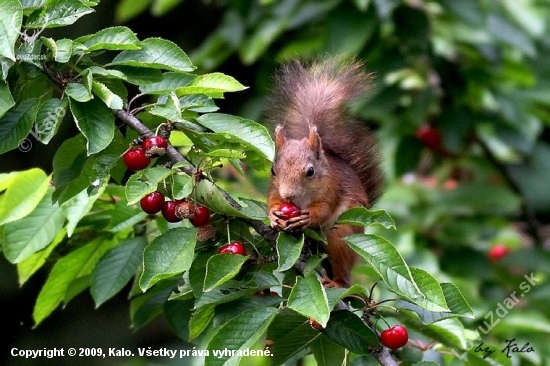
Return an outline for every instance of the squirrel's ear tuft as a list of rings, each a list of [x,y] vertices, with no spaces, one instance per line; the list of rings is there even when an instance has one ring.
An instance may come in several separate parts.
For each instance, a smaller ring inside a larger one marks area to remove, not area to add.
[[[309,128],[308,146],[311,150],[315,152],[315,153],[318,159],[319,158],[322,152],[322,146],[320,137],[317,131],[317,126],[313,126]]]
[[[275,131],[275,143],[277,147],[279,147],[283,145],[285,141],[284,131],[283,130],[283,126],[281,125],[277,125]]]

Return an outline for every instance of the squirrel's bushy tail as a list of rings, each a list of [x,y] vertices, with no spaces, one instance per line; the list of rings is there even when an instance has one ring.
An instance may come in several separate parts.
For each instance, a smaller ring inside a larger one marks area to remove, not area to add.
[[[323,148],[328,154],[337,156],[346,161],[358,175],[369,198],[370,205],[379,197],[382,184],[382,175],[379,164],[379,159],[374,138],[366,125],[352,116],[349,111],[349,103],[365,94],[370,87],[371,77],[364,71],[363,64],[354,60],[335,57],[310,63],[306,65],[298,61],[293,61],[283,66],[281,70],[275,77],[275,85],[269,104],[268,114],[271,123],[283,125],[286,138],[300,139],[308,136],[310,126],[316,126],[322,142]]]

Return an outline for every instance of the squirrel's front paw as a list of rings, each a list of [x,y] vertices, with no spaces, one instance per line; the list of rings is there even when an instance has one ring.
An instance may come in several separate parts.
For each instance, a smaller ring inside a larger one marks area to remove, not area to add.
[[[281,231],[288,231],[293,232],[298,231],[302,231],[309,227],[311,223],[311,219],[309,211],[305,210],[300,210],[294,213],[290,219],[285,213],[277,209],[275,209],[270,212],[269,216],[271,225],[273,229]]]
[[[299,210],[290,218],[285,221],[283,230],[288,231],[303,231],[311,225],[311,216],[309,210]]]

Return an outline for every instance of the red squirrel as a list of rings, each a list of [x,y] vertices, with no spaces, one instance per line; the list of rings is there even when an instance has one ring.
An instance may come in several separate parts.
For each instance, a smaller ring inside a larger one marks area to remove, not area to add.
[[[275,130],[275,154],[268,196],[269,217],[272,228],[294,232],[308,228],[321,229],[326,236],[328,243],[326,249],[332,270],[332,278],[323,278],[326,287],[349,287],[351,270],[357,259],[356,253],[341,239],[353,233],[363,233],[363,227],[334,224],[340,214],[351,208],[361,206],[370,207],[379,195],[382,181],[375,141],[367,126],[351,116],[348,104],[362,95],[369,89],[371,76],[363,70],[362,63],[347,59],[332,58],[322,61],[315,61],[307,66],[296,60],[286,64],[275,77],[275,83],[268,112],[269,120],[277,126]],[[284,202],[293,202],[300,210],[290,218],[279,210]]]

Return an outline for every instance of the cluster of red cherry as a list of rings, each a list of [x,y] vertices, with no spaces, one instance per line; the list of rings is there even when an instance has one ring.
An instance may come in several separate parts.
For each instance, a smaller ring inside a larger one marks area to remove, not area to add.
[[[193,226],[200,228],[206,226],[210,220],[210,212],[207,207],[200,205],[194,205],[186,200],[166,200],[163,192],[155,191],[144,196],[140,201],[140,205],[143,211],[149,214],[156,214],[161,212],[166,221],[173,223],[179,222],[186,218],[190,221]],[[141,146],[132,148],[126,151],[123,155],[123,160],[127,168],[132,171],[142,170],[148,167],[152,158],[164,155],[168,146],[168,142],[163,136],[153,136],[145,139]],[[234,241],[219,248],[218,253],[223,254],[227,253],[241,255],[246,255],[246,249],[244,245],[238,241]]]

